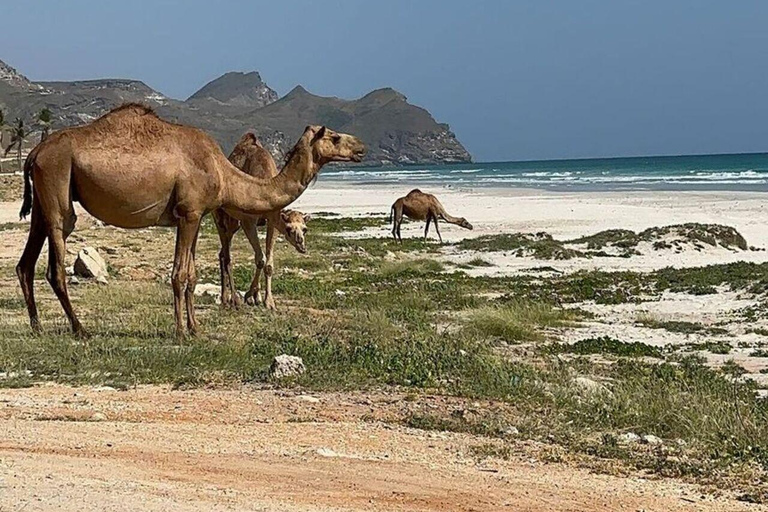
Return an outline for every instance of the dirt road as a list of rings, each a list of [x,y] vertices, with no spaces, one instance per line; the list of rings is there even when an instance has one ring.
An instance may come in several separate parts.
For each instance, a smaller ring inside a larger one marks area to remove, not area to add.
[[[127,391],[49,385],[31,389],[0,390],[0,511],[67,511],[126,510],[329,511],[333,510],[428,511],[596,511],[759,510],[763,509],[723,498],[704,497],[698,488],[667,480],[648,480],[599,475],[561,464],[546,464],[522,454],[511,461],[491,459],[480,462],[471,455],[471,447],[483,441],[471,436],[425,432],[385,424],[377,420],[392,415],[403,402],[402,397],[355,394],[319,394],[310,396],[254,389],[175,391],[158,387],[144,387]]]

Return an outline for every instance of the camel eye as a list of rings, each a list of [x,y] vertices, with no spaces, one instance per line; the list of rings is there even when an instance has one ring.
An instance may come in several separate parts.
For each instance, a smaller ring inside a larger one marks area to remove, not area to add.
[[[333,137],[332,135],[332,140],[335,145],[337,145],[339,144],[341,140],[341,136],[339,135],[334,135]]]

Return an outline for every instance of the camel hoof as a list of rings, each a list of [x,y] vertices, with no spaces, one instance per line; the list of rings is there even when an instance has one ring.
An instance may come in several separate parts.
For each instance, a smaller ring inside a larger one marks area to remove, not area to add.
[[[262,304],[261,298],[259,293],[257,293],[251,294],[250,292],[246,294],[245,299],[245,304],[249,305],[250,306],[261,306]]]
[[[270,298],[266,299],[265,300],[264,304],[267,310],[273,311],[277,310],[274,299]]]

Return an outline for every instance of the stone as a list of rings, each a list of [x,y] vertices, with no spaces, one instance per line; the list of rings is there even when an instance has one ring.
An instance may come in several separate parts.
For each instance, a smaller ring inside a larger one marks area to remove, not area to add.
[[[507,437],[512,437],[517,436],[519,435],[519,431],[516,427],[512,426],[509,427],[503,431],[503,435]]]
[[[85,247],[79,252],[74,265],[74,271],[76,276],[87,278],[96,278],[103,277],[105,280],[108,275],[107,265],[105,261],[98,252],[97,250],[91,247]]]
[[[221,304],[221,290],[219,285],[210,283],[203,283],[199,284],[195,287],[194,295],[197,297],[209,297],[213,298],[216,304]]]
[[[279,379],[297,376],[303,374],[306,370],[303,360],[300,357],[283,354],[274,358],[270,367],[269,372],[270,378]]]
[[[319,403],[322,401],[318,398],[310,395],[301,395],[297,397],[297,401],[298,400],[309,403]]]
[[[96,282],[100,284],[107,284],[108,282],[105,276],[99,276],[96,278]]]
[[[641,442],[652,446],[656,446],[661,445],[663,444],[663,440],[660,438],[654,435],[648,434],[649,435],[645,435],[641,436]]]
[[[69,280],[69,284],[74,285],[76,285],[80,284],[80,280],[75,276],[71,276]]]
[[[90,417],[91,421],[105,421],[108,419],[107,418],[103,413],[97,412]]]
[[[640,436],[632,432],[628,432],[618,435],[617,439],[620,444],[631,444],[640,442]]]

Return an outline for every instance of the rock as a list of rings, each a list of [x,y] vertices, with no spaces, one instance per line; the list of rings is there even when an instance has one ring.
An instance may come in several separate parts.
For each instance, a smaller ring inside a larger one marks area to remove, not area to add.
[[[336,291],[335,289],[335,294],[340,297],[342,297],[346,295],[346,292],[342,290],[337,289]]]
[[[65,268],[65,272],[67,276],[73,276],[75,273],[74,266],[69,266]]]
[[[212,297],[217,305],[221,303],[221,290],[219,285],[210,283],[204,283],[198,284],[195,288],[194,295],[198,297]]]
[[[90,417],[91,421],[105,421],[108,419],[107,418],[103,413],[97,412]]]
[[[296,376],[303,374],[306,369],[302,359],[296,356],[291,356],[286,354],[282,354],[274,358],[270,367],[269,372],[270,377],[277,379]]]
[[[611,391],[603,384],[592,379],[580,376],[575,378],[573,382],[574,385],[586,394],[591,395],[599,395],[603,394],[612,395]]]
[[[519,431],[516,427],[512,426],[509,427],[503,431],[503,436],[508,437],[512,437],[517,436],[519,435]]]
[[[391,251],[387,251],[384,256],[384,260],[388,262],[393,262],[397,260],[398,259],[396,254]]]
[[[654,446],[662,445],[664,441],[660,438],[654,435],[649,434],[647,435],[643,435],[640,439],[642,443]]]
[[[316,450],[316,454],[322,457],[326,457],[331,458],[340,457],[342,456],[329,448],[328,448],[323,447]]]
[[[640,436],[632,432],[628,432],[618,435],[617,439],[620,444],[632,444],[640,442]]]
[[[105,261],[98,252],[97,250],[91,247],[85,247],[79,252],[74,265],[74,271],[77,276],[88,278],[96,278],[103,277],[105,280],[108,275],[107,265]]]
[[[321,401],[319,398],[308,395],[301,395],[297,397],[297,401],[298,400],[309,403],[320,403]]]
[[[99,276],[96,278],[96,282],[100,284],[107,284],[108,282],[105,276]]]
[[[80,284],[80,280],[75,276],[71,276],[69,280],[69,284],[74,285],[76,285]]]

